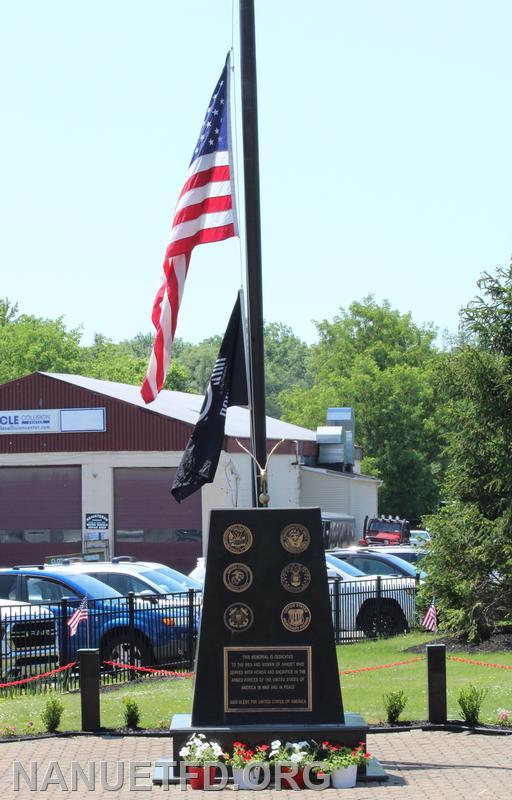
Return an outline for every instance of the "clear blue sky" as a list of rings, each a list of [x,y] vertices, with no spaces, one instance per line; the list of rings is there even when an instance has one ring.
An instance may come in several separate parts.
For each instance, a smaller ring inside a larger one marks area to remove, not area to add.
[[[512,4],[507,0],[432,0],[428,4],[406,0],[320,0],[316,2],[256,0],[264,295],[265,319],[287,323],[307,342],[316,340],[314,320],[331,319],[340,309],[370,293],[411,314],[417,323],[432,321],[441,328],[456,330],[459,309],[475,294],[479,273],[509,263],[512,246],[511,197],[511,58]],[[48,317],[64,315],[67,326],[83,325],[85,343],[96,330],[117,341],[151,329],[150,310],[158,284],[171,218],[207,103],[232,40],[232,0],[178,2],[117,0],[81,4],[60,0],[3,4],[0,43],[2,91],[0,222],[1,295],[18,302],[22,312]],[[198,247],[193,255],[176,335],[194,342],[224,330],[240,279],[240,245],[234,241]],[[233,44],[239,56],[236,23]]]

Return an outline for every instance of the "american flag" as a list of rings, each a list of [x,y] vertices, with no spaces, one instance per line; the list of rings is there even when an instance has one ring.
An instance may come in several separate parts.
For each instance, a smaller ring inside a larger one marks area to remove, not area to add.
[[[427,610],[427,611],[422,621],[422,625],[428,630],[433,633],[437,633],[437,615],[435,603],[435,600],[433,599]]]
[[[171,345],[174,339],[179,309],[192,251],[195,245],[223,240],[238,235],[234,205],[233,174],[229,130],[229,55],[208,106],[182,191],[178,199],[163,267],[163,281],[154,301],[152,319],[156,332],[153,350],[141,393],[145,403],[151,402],[156,398],[164,383],[169,366]]]
[[[70,630],[70,636],[75,636],[79,623],[88,619],[88,602],[87,597],[84,597],[78,607],[75,611],[69,618],[67,622]]]

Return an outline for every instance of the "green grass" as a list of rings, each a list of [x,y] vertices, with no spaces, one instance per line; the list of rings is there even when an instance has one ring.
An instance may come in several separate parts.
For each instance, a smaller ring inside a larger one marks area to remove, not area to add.
[[[427,713],[426,658],[421,661],[392,668],[341,676],[342,693],[345,710],[360,712],[368,722],[373,723],[386,720],[382,695],[392,690],[403,689],[409,700],[401,717],[405,720],[426,720]],[[447,681],[448,719],[460,719],[461,715],[457,700],[461,688],[466,688],[470,684],[489,689],[481,709],[481,722],[496,723],[498,708],[512,709],[512,671],[455,662],[447,658]],[[427,642],[435,642],[436,637],[421,633],[412,633],[384,640],[368,641],[338,647],[339,670],[354,669],[372,665],[378,665],[411,659],[421,654],[405,652],[406,648]],[[470,655],[466,652],[450,652],[449,655],[475,660],[512,666],[512,653],[506,652]]]
[[[427,716],[426,699],[426,659],[417,662],[395,667],[341,676],[344,707],[348,711],[358,711],[370,724],[386,719],[382,695],[394,689],[403,689],[409,699],[402,718],[406,720],[425,720]],[[166,728],[173,713],[186,713],[190,711],[192,692],[192,679],[152,680],[131,684],[124,684],[101,693],[101,717],[103,727],[118,728],[124,726],[122,698],[129,695],[136,699],[141,713],[141,728]],[[512,671],[447,661],[448,717],[454,719],[461,718],[457,700],[460,689],[471,684],[489,689],[482,707],[481,722],[496,723],[498,708],[512,709]],[[413,633],[385,640],[367,641],[337,647],[340,671],[384,664],[416,658],[420,654],[405,652],[406,648],[429,641],[435,641],[435,637],[420,633]],[[17,732],[26,732],[26,723],[32,720],[34,732],[43,731],[40,715],[48,694],[30,694],[17,697],[0,699],[0,730],[7,725],[15,727]],[[59,695],[64,705],[61,730],[80,730],[80,697],[78,693]],[[512,652],[477,654],[473,659],[512,666]],[[468,658],[474,657],[462,652],[449,654]]]

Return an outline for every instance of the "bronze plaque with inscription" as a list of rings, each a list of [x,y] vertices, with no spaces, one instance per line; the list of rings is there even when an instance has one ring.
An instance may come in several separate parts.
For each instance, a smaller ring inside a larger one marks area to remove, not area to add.
[[[259,646],[261,647],[224,647],[224,713],[279,712],[312,711],[312,683],[311,646],[283,647]]]

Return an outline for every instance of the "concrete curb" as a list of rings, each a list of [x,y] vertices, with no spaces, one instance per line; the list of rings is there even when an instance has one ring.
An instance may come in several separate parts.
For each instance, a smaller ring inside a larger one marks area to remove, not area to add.
[[[435,732],[468,733],[493,736],[512,736],[512,728],[469,726],[451,721],[444,724],[419,724],[374,727],[370,725],[367,734],[386,734],[410,732],[415,730],[427,732]],[[109,738],[170,738],[170,731],[124,731],[117,729],[101,729],[95,732],[83,731],[68,731],[52,733],[45,733],[30,735],[24,735],[0,738],[0,743],[24,741],[35,741],[56,738],[92,737]]]

